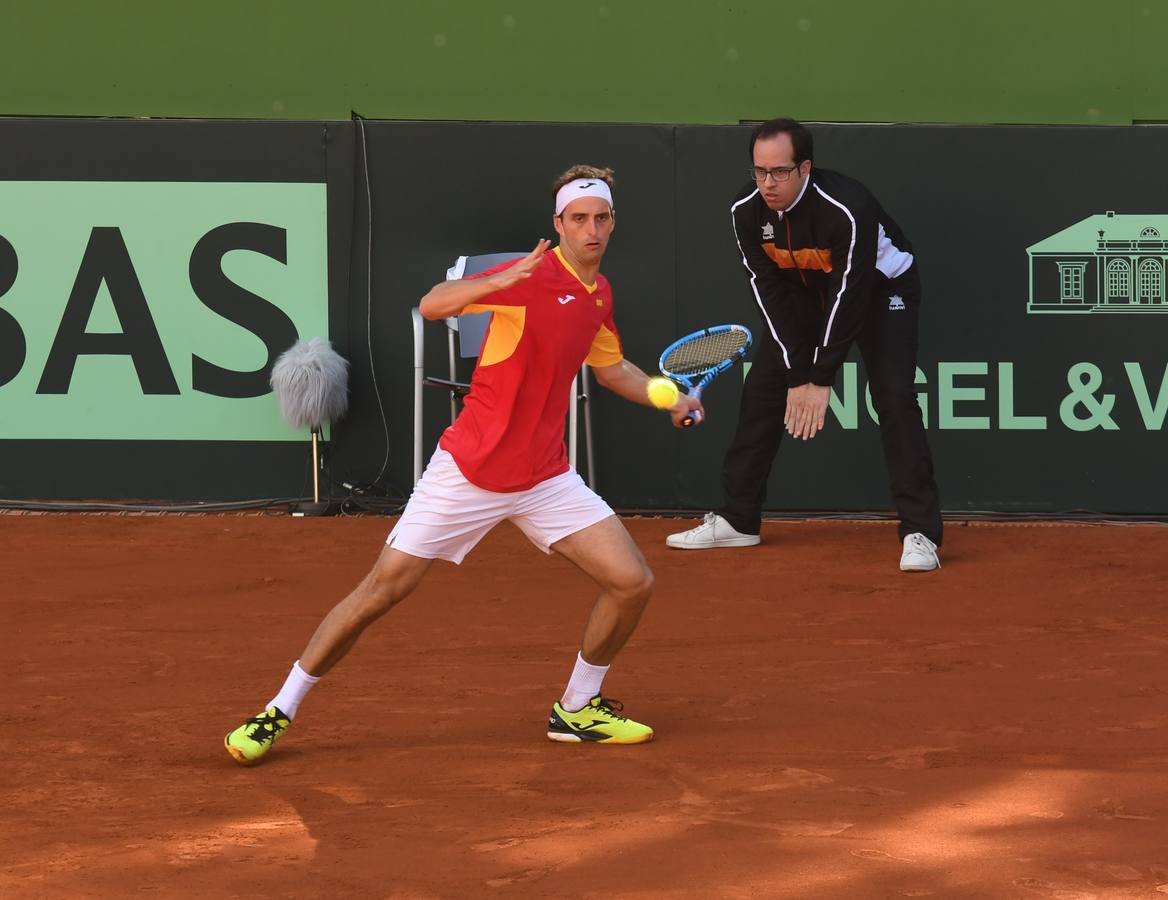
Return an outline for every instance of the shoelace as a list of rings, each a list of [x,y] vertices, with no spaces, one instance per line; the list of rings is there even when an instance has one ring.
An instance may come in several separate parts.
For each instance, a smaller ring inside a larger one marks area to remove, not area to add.
[[[627,717],[624,717],[618,714],[623,710],[623,703],[618,700],[602,697],[598,697],[593,705],[594,709],[607,713],[611,717],[620,721],[627,721]]]
[[[244,733],[251,740],[255,741],[270,739],[283,730],[279,723],[280,719],[268,715],[266,711],[249,720],[246,724],[252,727]],[[257,740],[257,730],[262,728],[268,733],[262,738]]]
[[[716,525],[717,514],[713,512],[709,512],[704,516],[702,528],[708,528],[713,529]]]

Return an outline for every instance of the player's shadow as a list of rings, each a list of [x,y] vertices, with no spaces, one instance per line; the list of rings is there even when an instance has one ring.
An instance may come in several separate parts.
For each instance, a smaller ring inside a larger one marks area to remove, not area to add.
[[[403,799],[399,801],[378,796],[357,778],[316,788],[292,781],[282,784],[277,777],[267,784],[272,794],[288,803],[315,844],[313,855],[296,871],[297,897],[362,896],[372,883],[387,886],[379,895],[388,898],[419,896],[418,891],[435,896],[418,873],[458,870],[459,864],[456,843],[435,838],[431,828],[419,829],[418,800]],[[312,763],[310,752],[297,761]]]

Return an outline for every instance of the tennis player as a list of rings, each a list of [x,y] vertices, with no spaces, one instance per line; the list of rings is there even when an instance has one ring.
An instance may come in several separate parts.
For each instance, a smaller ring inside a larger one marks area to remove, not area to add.
[[[306,693],[346,655],[366,628],[411,593],[437,558],[457,564],[499,521],[512,520],[541,551],[560,553],[591,577],[600,589],[566,688],[548,717],[547,736],[554,741],[634,744],[652,740],[652,728],[621,715],[622,703],[602,696],[601,685],[609,666],[635,629],[654,587],[653,576],[636,544],[606,502],[590,490],[568,462],[563,435],[573,379],[584,362],[592,366],[598,383],[629,400],[649,406],[647,374],[625,359],[614,320],[611,287],[598,270],[615,225],[612,170],[577,165],[556,179],[553,224],[561,242],[554,249],[542,238],[528,256],[465,279],[437,284],[420,302],[421,313],[431,321],[468,312],[491,311],[493,315],[461,414],[445,433],[371,572],[325,616],[276,695],[260,713],[226,735],[225,746],[234,759],[245,766],[258,763],[293,720]],[[669,410],[674,426],[702,406],[683,393]]]

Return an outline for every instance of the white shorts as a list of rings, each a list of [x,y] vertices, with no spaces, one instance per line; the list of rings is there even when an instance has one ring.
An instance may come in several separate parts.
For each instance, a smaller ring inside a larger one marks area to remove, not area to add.
[[[396,525],[387,538],[388,545],[415,557],[447,560],[458,565],[472,548],[500,521],[510,520],[541,550],[549,554],[553,543],[615,514],[609,505],[589,488],[574,469],[544,481],[524,491],[501,493],[484,490],[472,484],[465,478],[448,452],[438,447]]]

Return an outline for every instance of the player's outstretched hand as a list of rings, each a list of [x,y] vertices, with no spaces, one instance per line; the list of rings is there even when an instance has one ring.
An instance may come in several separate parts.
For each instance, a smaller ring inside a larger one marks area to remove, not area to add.
[[[826,411],[830,394],[830,387],[811,384],[806,384],[788,389],[786,409],[784,424],[790,434],[797,439],[811,439],[824,428]]]
[[[704,407],[699,400],[684,393],[680,393],[677,401],[669,410],[674,427],[681,428],[700,424],[705,420]],[[685,424],[688,419],[690,424]]]
[[[538,265],[544,254],[551,247],[551,242],[546,239],[540,239],[534,249],[525,257],[515,264],[489,277],[492,285],[497,290],[502,290],[510,287],[522,280],[529,278]]]

